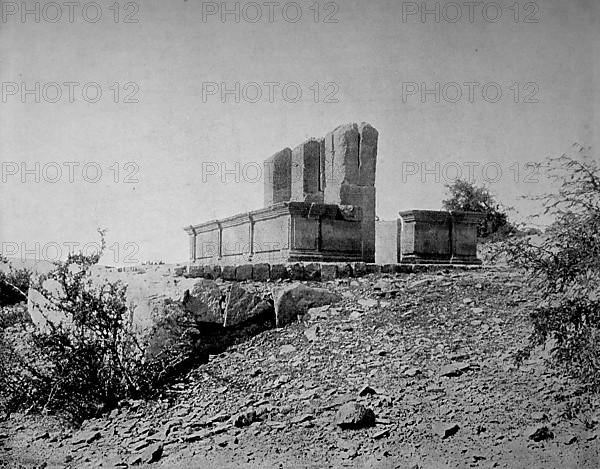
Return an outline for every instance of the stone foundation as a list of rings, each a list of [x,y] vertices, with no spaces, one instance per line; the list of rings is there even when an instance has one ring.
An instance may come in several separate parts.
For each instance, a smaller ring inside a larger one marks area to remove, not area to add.
[[[362,237],[361,212],[358,207],[351,207],[300,202],[284,202],[267,208],[190,227],[185,230],[190,238],[190,257],[193,263],[205,265],[237,265],[247,263],[268,263],[272,264],[302,261],[332,262],[341,261],[362,261]]]
[[[460,270],[481,269],[479,264],[401,264],[397,263],[383,264],[378,264],[358,262],[352,263],[317,262],[311,263],[303,263],[299,262],[284,264],[251,264],[231,265],[225,266],[222,270],[219,266],[196,264],[192,264],[185,268],[178,268],[173,270],[173,275],[191,278],[200,278],[215,279],[219,278],[229,281],[275,281],[285,279],[300,281],[327,281],[337,279],[362,277],[371,274],[407,274],[438,271],[443,270]]]

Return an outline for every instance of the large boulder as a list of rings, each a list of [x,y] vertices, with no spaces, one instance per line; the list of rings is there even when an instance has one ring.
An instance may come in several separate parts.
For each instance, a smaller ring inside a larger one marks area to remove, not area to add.
[[[233,283],[227,295],[225,309],[224,328],[236,327],[249,322],[258,321],[274,317],[273,308],[272,303],[262,297],[262,295],[258,292],[243,288],[239,283]]]
[[[296,320],[298,316],[302,316],[307,313],[310,308],[323,306],[335,303],[341,300],[341,295],[322,288],[312,288],[300,283],[295,283],[288,286],[276,288],[272,291],[275,310],[276,326],[282,327]]]
[[[224,324],[224,314],[222,304],[224,295],[216,282],[212,280],[205,279],[201,279],[196,281],[192,289],[184,292],[182,303],[184,310],[190,314],[190,320],[199,323],[207,323]]]

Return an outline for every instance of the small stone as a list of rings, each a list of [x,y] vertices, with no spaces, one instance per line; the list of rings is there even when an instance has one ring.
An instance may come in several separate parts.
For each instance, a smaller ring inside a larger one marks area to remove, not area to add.
[[[388,430],[390,429],[385,429],[375,433],[375,434],[371,437],[376,440],[389,436],[390,431]]]
[[[335,420],[336,425],[343,429],[354,429],[372,426],[375,424],[375,415],[373,411],[357,403],[349,402],[340,407],[336,415]]]
[[[349,316],[350,319],[355,320],[359,319],[362,316],[360,312],[358,311],[353,311]]]
[[[446,423],[442,422],[433,425],[433,430],[443,439],[449,438],[458,432],[460,428],[458,424],[454,423]]]
[[[291,421],[292,424],[297,424],[309,421],[314,419],[314,416],[311,414],[306,414],[293,418]]]
[[[359,299],[358,302],[359,305],[366,308],[372,308],[376,306],[377,306],[378,303],[377,300],[371,299]]]
[[[323,319],[327,319],[328,317],[327,311],[330,309],[330,305],[326,305],[321,307],[311,308],[309,309],[307,315],[307,319],[314,320]]]
[[[484,309],[480,308],[472,308],[471,310],[473,314],[482,314],[484,311]]]
[[[359,396],[363,397],[369,395],[373,395],[377,394],[376,390],[371,387],[367,385],[360,390],[359,395]]]
[[[440,371],[440,376],[453,377],[460,376],[464,372],[470,369],[470,364],[463,362],[454,363],[447,365],[443,366]]]
[[[311,327],[304,331],[304,334],[307,339],[312,342],[317,340],[318,338],[318,333],[320,329],[319,325],[315,325]]]
[[[257,420],[257,414],[254,409],[250,409],[245,411],[238,414],[234,419],[234,425],[239,428],[251,425],[251,424]]]
[[[468,305],[472,303],[473,303],[473,299],[471,298],[464,298],[462,302],[464,303],[462,304]]]
[[[422,373],[420,369],[415,367],[411,367],[404,371],[403,375],[410,377],[414,377]]]
[[[97,431],[84,431],[73,437],[72,444],[76,445],[79,444],[85,443],[89,444],[101,438],[101,433]]]
[[[548,427],[544,426],[532,426],[527,429],[525,433],[526,437],[531,440],[538,442],[548,439],[554,438],[554,434]]]
[[[156,443],[147,448],[142,455],[142,459],[145,464],[151,464],[159,461],[163,454],[163,447],[162,443]]]
[[[545,419],[546,417],[546,415],[542,412],[535,412],[531,414],[532,419],[536,421],[541,421]]]
[[[280,353],[283,354],[287,354],[292,353],[296,351],[296,349],[293,345],[287,344],[285,345],[283,345],[280,349]]]

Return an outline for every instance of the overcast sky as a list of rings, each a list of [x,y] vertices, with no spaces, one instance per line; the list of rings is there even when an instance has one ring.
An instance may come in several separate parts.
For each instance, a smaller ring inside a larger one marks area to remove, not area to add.
[[[495,3],[368,1],[251,3],[224,3],[233,12],[221,17],[222,2],[148,0],[116,3],[112,1],[88,3],[32,2],[3,2],[0,23],[0,159],[3,163],[0,185],[0,239],[6,252],[18,245],[17,257],[37,249],[47,258],[57,252],[43,246],[83,245],[97,240],[96,227],[108,228],[108,244],[114,248],[103,260],[107,264],[149,260],[186,261],[189,249],[184,226],[261,208],[263,201],[263,182],[257,171],[263,160],[285,147],[293,147],[309,137],[321,137],[341,123],[368,121],[380,131],[377,177],[377,214],[384,219],[396,219],[398,211],[414,208],[440,209],[445,186],[459,171],[490,187],[500,200],[519,209],[522,217],[536,210],[517,196],[545,188],[525,165],[564,152],[574,141],[598,148],[599,9],[595,0],[502,1]]]

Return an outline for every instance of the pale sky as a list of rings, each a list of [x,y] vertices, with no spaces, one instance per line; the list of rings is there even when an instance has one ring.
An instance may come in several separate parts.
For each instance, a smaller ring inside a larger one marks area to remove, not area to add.
[[[271,12],[265,3],[239,2],[239,23],[234,15],[211,14],[222,2],[148,0],[117,3],[99,0],[103,16],[94,23],[99,8],[75,1],[70,22],[68,4],[25,1],[30,12],[23,17],[22,2],[0,2],[0,162],[0,242],[5,251],[19,245],[16,257],[57,244],[65,255],[70,243],[97,242],[96,227],[107,228],[110,251],[103,260],[107,264],[161,259],[168,262],[187,261],[189,243],[182,227],[263,207],[263,184],[256,170],[263,160],[285,147],[293,147],[311,137],[320,137],[342,123],[367,121],[380,131],[377,177],[377,213],[381,219],[396,219],[398,211],[415,208],[440,209],[445,185],[460,168],[464,176],[472,166],[476,182],[488,184],[499,200],[527,215],[537,209],[517,196],[542,191],[545,185],[530,178],[525,165],[568,150],[573,141],[598,148],[600,26],[597,0],[558,0],[485,2],[471,8],[463,2],[402,2],[398,1],[280,2]],[[439,3],[439,22],[433,12],[422,18],[421,5],[433,11]],[[222,84],[232,92],[223,103],[219,91]],[[239,103],[234,102],[236,82],[239,87]],[[299,102],[293,102],[298,88],[303,92]],[[98,87],[103,95],[93,104]],[[463,15],[453,23],[459,6]],[[234,12],[236,2],[224,2]],[[46,258],[57,251],[46,249]],[[433,92],[421,96],[424,87]]]

